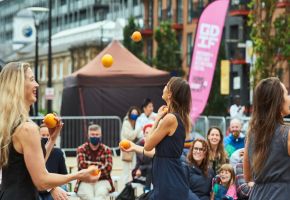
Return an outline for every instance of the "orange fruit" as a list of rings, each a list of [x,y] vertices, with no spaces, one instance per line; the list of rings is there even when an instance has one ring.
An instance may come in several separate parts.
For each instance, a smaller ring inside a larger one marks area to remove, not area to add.
[[[129,149],[131,146],[130,141],[128,140],[122,140],[119,144],[119,146],[125,149]]]
[[[136,31],[131,35],[131,39],[136,42],[138,42],[142,40],[142,36],[140,32],[139,31]]]
[[[50,113],[45,116],[43,121],[48,128],[55,128],[58,122],[58,120],[56,119],[54,114]]]
[[[168,107],[164,107],[162,110],[164,110],[162,111],[167,113],[168,111]]]
[[[103,66],[107,68],[111,67],[111,66],[113,63],[113,58],[110,54],[106,54],[102,57],[101,61]]]
[[[91,175],[96,176],[100,173],[100,170],[98,168],[96,168],[96,166],[92,165],[88,167],[89,170],[92,170],[92,168],[94,168],[94,170],[91,172]],[[95,168],[96,168],[96,169]]]

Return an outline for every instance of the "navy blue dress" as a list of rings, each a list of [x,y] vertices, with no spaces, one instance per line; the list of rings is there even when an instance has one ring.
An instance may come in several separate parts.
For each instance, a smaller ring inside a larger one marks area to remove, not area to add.
[[[153,175],[153,184],[154,188],[153,193],[150,198],[152,200],[200,200],[197,196],[190,191],[189,187],[188,178],[186,178],[182,165],[181,158],[183,148],[185,139],[185,129],[183,124],[178,114],[173,113],[177,119],[178,123],[178,127],[172,136],[166,136],[156,147],[156,152],[153,161],[152,173]]]

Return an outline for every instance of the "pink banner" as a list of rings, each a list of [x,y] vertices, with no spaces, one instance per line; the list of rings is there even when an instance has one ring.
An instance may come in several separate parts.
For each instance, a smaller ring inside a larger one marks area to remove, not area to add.
[[[189,82],[191,90],[192,102],[191,117],[194,121],[203,111],[207,103],[208,98],[211,87],[213,77],[216,63],[223,30],[226,15],[229,3],[229,0],[216,0],[209,4],[203,11],[200,17],[196,34],[194,44],[194,48],[192,57],[190,73],[189,78]]]

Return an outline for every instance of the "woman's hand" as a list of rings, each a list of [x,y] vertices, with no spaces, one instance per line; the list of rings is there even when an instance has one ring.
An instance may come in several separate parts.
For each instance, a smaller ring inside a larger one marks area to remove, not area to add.
[[[166,105],[161,106],[158,110],[158,111],[156,119],[158,121],[164,117],[168,112],[168,106]]]
[[[50,140],[55,141],[56,141],[56,140],[60,133],[63,126],[63,121],[62,123],[61,118],[54,113],[55,117],[56,121],[57,119],[57,124],[55,128],[48,128],[50,136]]]
[[[50,192],[53,199],[56,200],[69,200],[67,193],[67,192],[60,187],[57,187],[55,188]]]
[[[140,177],[141,175],[142,174],[140,169],[137,169],[136,172],[136,177]]]
[[[121,146],[120,147],[121,150],[125,152],[135,152],[136,150],[136,144],[131,141],[129,141],[130,143],[130,147],[127,149],[126,149]]]
[[[95,176],[91,174],[93,173],[93,172],[98,169],[98,168],[94,166],[95,167],[90,167],[87,169],[80,170],[78,173],[78,179],[81,181],[89,183],[94,183],[98,181],[101,175],[101,170],[98,175]]]
[[[251,187],[253,187],[255,183],[251,181],[252,182],[248,182],[248,186]]]

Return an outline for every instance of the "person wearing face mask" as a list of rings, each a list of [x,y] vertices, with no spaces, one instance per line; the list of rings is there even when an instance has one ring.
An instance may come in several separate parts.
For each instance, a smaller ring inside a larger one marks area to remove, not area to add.
[[[123,121],[121,132],[121,139],[126,139],[135,142],[138,140],[138,135],[140,131],[141,133],[141,128],[140,126],[137,130],[135,127],[137,119],[141,112],[140,112],[139,108],[135,106],[131,106],[128,111]],[[123,166],[123,170],[122,179],[124,183],[131,181],[131,172],[134,168],[136,164],[136,154],[133,152],[121,152],[121,157]]]
[[[90,166],[93,165],[97,166],[101,173],[100,177],[96,183],[92,183],[82,182],[78,180],[75,188],[75,192],[77,193],[81,200],[90,200],[92,199],[97,200],[101,200],[106,199],[109,193],[114,191],[113,183],[111,178],[112,162],[112,153],[109,147],[108,147],[102,143],[102,131],[100,126],[96,124],[93,124],[88,127],[88,141],[82,145],[77,148],[77,158],[78,170],[86,169]]]
[[[46,169],[51,173],[64,174],[68,174],[67,169],[65,162],[64,154],[60,148],[53,147],[46,162]],[[54,200],[61,199],[59,196],[67,196],[66,191],[66,187],[64,184],[63,186],[55,188],[55,189],[49,192],[45,191],[40,191],[39,194],[39,200],[51,200],[56,199]],[[40,130],[39,132],[41,137],[41,141],[42,145],[46,145],[48,142],[50,138],[49,131],[45,124],[41,124],[40,126]]]
[[[232,119],[230,123],[230,134],[224,139],[224,143],[225,149],[229,157],[231,157],[232,153],[239,149],[244,148],[245,146],[245,136],[241,133],[242,125],[241,121],[238,119]]]

